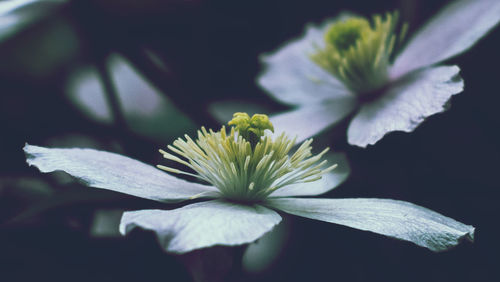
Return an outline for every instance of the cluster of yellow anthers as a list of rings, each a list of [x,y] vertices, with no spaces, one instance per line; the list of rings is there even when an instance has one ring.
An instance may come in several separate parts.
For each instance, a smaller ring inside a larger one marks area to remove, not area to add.
[[[179,157],[163,150],[159,150],[166,159],[173,160],[194,170],[196,174],[160,165],[156,167],[169,172],[189,175],[205,181],[218,188],[223,197],[233,200],[251,202],[260,201],[278,189],[288,185],[316,181],[325,173],[330,171],[336,167],[336,164],[325,168],[326,160],[320,161],[321,157],[330,149],[324,149],[320,154],[313,156],[311,149],[312,139],[305,141],[292,155],[288,155],[295,143],[295,139],[291,139],[284,133],[274,138],[269,132],[265,133],[263,128],[272,130],[272,125],[266,115],[254,115],[255,120],[260,120],[244,130],[238,131],[239,125],[248,121],[241,117],[242,113],[236,113],[230,124],[234,125],[228,135],[224,126],[217,132],[207,130],[203,127],[198,132],[198,137],[195,142],[186,134],[184,140],[180,138],[167,147]],[[253,145],[243,137],[249,131],[257,133],[258,141]]]
[[[393,52],[396,40],[396,36],[394,33],[398,19],[398,12],[391,13],[387,13],[384,20],[380,15],[373,16],[373,25],[367,19],[360,17],[352,17],[344,21],[335,23],[330,26],[325,34],[325,45],[323,49],[317,47],[317,52],[311,55],[311,59],[320,66],[331,73],[345,83],[346,86],[357,93],[362,93],[376,89],[382,86],[387,82],[388,76],[388,69],[392,52]],[[401,30],[399,37],[399,41],[403,40],[407,27],[406,23]]]

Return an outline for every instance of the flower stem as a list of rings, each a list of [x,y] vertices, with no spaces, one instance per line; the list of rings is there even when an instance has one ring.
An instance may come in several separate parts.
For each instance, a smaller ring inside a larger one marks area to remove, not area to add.
[[[242,262],[243,255],[248,245],[244,245],[240,246],[230,247],[216,246],[211,248],[196,250],[180,256],[180,258],[188,270],[195,282],[209,281],[218,282],[233,282],[243,281]]]
[[[126,129],[127,126],[124,114],[121,106],[116,88],[113,82],[107,61],[107,57],[105,55],[97,64],[97,68],[100,76],[101,82],[105,90],[105,95],[115,123],[119,128]]]

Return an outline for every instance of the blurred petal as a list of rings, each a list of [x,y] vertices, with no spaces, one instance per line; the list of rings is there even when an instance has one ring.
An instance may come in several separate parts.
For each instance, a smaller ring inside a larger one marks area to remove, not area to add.
[[[292,221],[288,220],[284,220],[272,230],[257,240],[255,243],[249,244],[244,253],[242,259],[242,267],[247,273],[257,274],[269,269],[278,261],[286,249],[290,237],[291,223]]]
[[[201,193],[205,196],[215,197],[216,195],[214,187],[189,182],[177,178],[141,162],[118,154],[90,149],[71,148],[73,149],[46,148],[26,144],[24,150],[27,155],[27,164],[36,166],[40,171],[46,173],[61,170],[79,179],[89,186],[106,189],[139,197],[164,202],[179,202]]]
[[[459,54],[470,48],[500,21],[500,1],[496,0],[463,0],[459,1],[454,1],[435,16],[415,35],[401,54],[396,60],[392,72],[393,76],[396,77],[403,75],[408,72],[422,67],[434,64]]]
[[[433,251],[444,251],[458,244],[464,238],[473,241],[474,227],[463,224],[433,211],[407,202],[385,199],[311,199],[287,198],[269,200],[269,205],[288,213],[309,218],[343,225],[362,230],[369,231],[403,240],[409,241]]]
[[[428,117],[434,114],[444,111],[447,103],[452,95],[459,93],[463,90],[463,82],[459,75],[459,68],[456,66],[442,66],[422,70],[414,73],[395,83],[379,98],[374,101],[364,104],[351,122],[348,129],[348,142],[353,145],[364,147],[375,144],[386,134],[393,131],[400,131],[411,132]]]
[[[353,111],[356,105],[356,100],[350,97],[348,98],[338,99],[326,101],[322,103],[301,106],[297,109],[290,111],[270,116],[270,119],[274,126],[276,135],[285,132],[290,136],[297,136],[296,142],[299,143],[317,134],[340,121],[350,113]]]
[[[120,226],[120,233],[126,234],[136,227],[154,231],[157,235],[161,245],[167,252],[184,253],[197,249],[220,245],[233,246],[253,242],[269,231],[281,221],[281,217],[274,211],[259,205],[243,205],[215,200],[215,201],[202,202],[189,205],[173,210],[144,210],[125,212],[122,218]]]
[[[120,108],[123,112],[126,121],[131,130],[142,135],[158,140],[169,140],[173,136],[179,136],[190,130],[194,130],[196,126],[187,116],[176,108],[167,97],[140,74],[125,58],[113,53],[108,60],[108,66],[119,100]],[[67,85],[67,92],[72,103],[89,117],[100,122],[110,124],[114,121],[106,97],[106,93],[96,69],[91,67],[81,69],[73,73]]]
[[[32,207],[48,201],[54,197],[54,189],[50,183],[38,178],[15,176],[4,176],[6,175],[0,177],[0,223],[4,226],[7,224],[19,222],[25,223],[27,222],[36,221],[37,213],[32,214],[28,217],[22,217],[27,211],[32,209]]]
[[[272,97],[281,102],[293,105],[317,103],[324,100],[347,96],[349,92],[340,81],[317,65],[310,59],[310,55],[314,53],[316,48],[324,45],[324,41],[323,36],[326,29],[333,21],[345,19],[351,15],[344,14],[333,20],[330,20],[318,27],[311,25],[306,26],[305,34],[300,38],[287,43],[282,47],[272,53],[260,56],[265,68],[258,78],[258,82]]]
[[[90,229],[90,235],[95,238],[114,238],[121,237],[121,234],[119,232],[119,224],[124,210],[118,209],[100,209],[96,211],[95,210],[94,214]]]
[[[328,160],[328,165],[337,164],[337,167],[332,171],[322,176],[321,179],[313,182],[290,185],[277,190],[268,197],[282,197],[305,196],[311,196],[323,194],[337,187],[346,180],[350,173],[350,168],[345,154],[341,153],[331,153],[324,156],[324,159]]]
[[[37,20],[44,16],[48,16],[67,1],[61,0],[11,0],[9,1],[0,1],[0,41],[6,39],[20,31]]]

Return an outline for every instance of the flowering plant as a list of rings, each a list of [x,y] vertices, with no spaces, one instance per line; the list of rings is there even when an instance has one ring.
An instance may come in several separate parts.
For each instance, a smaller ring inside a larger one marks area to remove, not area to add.
[[[500,21],[500,2],[495,0],[458,0],[447,6],[413,36],[398,55],[396,52],[407,30],[404,24],[397,35],[398,13],[389,13],[384,17],[376,15],[371,22],[363,17],[344,14],[319,26],[307,26],[303,37],[288,43],[273,53],[263,56],[262,61],[266,67],[257,81],[271,96],[279,101],[297,107],[292,111],[270,117],[277,128],[299,136],[298,141],[304,140],[347,117],[352,116],[347,132],[347,139],[350,144],[362,147],[375,144],[386,134],[393,131],[411,132],[429,116],[444,111],[450,98],[464,89],[458,66],[443,66],[437,64],[464,52],[472,46]]]
[[[343,225],[408,241],[435,251],[442,251],[454,246],[463,238],[473,240],[474,228],[422,207],[407,202],[385,199],[344,199],[306,198],[297,196],[314,196],[330,191],[346,178],[333,172],[336,165],[326,166],[327,148],[317,155],[312,154],[311,140],[304,141],[294,153],[290,154],[295,141],[283,133],[278,137],[269,134],[275,129],[266,115],[255,115],[251,118],[245,113],[236,113],[229,124],[234,126],[228,135],[224,127],[216,132],[202,127],[195,142],[186,134],[185,140],[180,138],[167,148],[172,152],[159,150],[164,157],[190,168],[192,172],[161,165],[157,167],[171,173],[186,174],[209,184],[185,181],[139,161],[113,153],[79,148],[65,149],[40,147],[26,144],[27,163],[35,166],[42,172],[64,171],[82,181],[88,186],[111,190],[165,203],[170,203],[198,199],[208,199],[171,210],[142,210],[125,212],[121,218],[120,233],[125,234],[137,227],[154,231],[164,249],[169,252],[183,253],[216,245],[232,246],[253,242],[269,231],[281,221],[281,216],[273,209],[304,217]]]

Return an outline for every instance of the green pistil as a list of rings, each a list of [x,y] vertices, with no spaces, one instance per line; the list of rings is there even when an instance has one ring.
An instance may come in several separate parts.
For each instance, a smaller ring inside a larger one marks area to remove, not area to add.
[[[323,49],[318,48],[317,52],[311,55],[311,59],[320,66],[338,78],[350,89],[359,94],[365,94],[384,86],[388,79],[388,68],[396,40],[396,36],[394,32],[398,18],[398,12],[389,13],[383,18],[379,15],[375,15],[371,24],[367,19],[359,17],[353,17],[341,22],[334,23],[328,29],[324,36],[325,46]],[[400,34],[401,41],[403,34]]]
[[[360,18],[351,18],[346,21],[334,24],[330,27],[325,35],[325,41],[341,54],[349,50],[350,46],[355,46],[356,42],[357,41],[362,38],[363,34],[371,31],[370,24],[366,19]]]
[[[249,141],[253,149],[264,134],[265,130],[269,130],[274,133],[274,128],[267,115],[261,114],[255,114],[250,118],[248,114],[244,113],[238,112],[233,114],[233,119],[228,122],[228,125],[233,125],[240,136]]]

